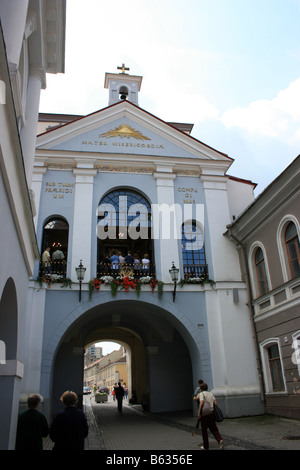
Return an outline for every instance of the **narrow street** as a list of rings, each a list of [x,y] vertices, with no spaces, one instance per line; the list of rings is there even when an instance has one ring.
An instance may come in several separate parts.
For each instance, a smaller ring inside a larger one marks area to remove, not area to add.
[[[89,397],[85,397],[86,409],[88,409],[88,401],[89,399],[99,432],[99,445],[102,450],[140,450],[185,451],[199,451],[202,443],[201,432],[196,436],[192,436],[196,419],[189,415],[186,421],[187,424],[169,420],[164,420],[163,415],[152,415],[142,412],[142,408],[139,405],[135,406],[128,405],[125,399],[121,414],[117,408],[117,402],[112,400],[112,396],[108,396],[108,402],[104,403],[95,403],[93,396]],[[219,446],[212,436],[210,436],[210,449],[219,450]],[[238,446],[231,442],[228,442],[226,448],[233,450],[243,450],[243,447]]]

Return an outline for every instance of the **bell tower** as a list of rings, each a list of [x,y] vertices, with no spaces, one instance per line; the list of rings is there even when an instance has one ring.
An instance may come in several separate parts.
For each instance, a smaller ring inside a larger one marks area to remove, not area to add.
[[[117,67],[121,72],[116,74],[110,73],[105,73],[105,80],[104,87],[109,89],[109,106],[118,102],[125,100],[127,100],[138,106],[138,94],[141,87],[142,77],[127,74],[126,71],[131,70],[123,64],[121,65],[123,66]]]

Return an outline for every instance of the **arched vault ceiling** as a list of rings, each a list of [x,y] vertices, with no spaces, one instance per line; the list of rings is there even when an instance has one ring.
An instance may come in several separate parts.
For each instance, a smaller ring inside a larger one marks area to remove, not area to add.
[[[72,338],[76,337],[86,344],[92,341],[90,338],[97,340],[110,336],[110,340],[120,338],[126,336],[126,330],[137,336],[147,343],[150,330],[152,335],[165,341],[171,341],[173,334],[173,328],[177,329],[180,334],[185,327],[169,312],[157,306],[144,302],[127,300],[109,302],[95,307],[82,314],[71,326],[64,337],[63,341],[68,341]],[[115,337],[111,337],[112,333],[114,333]]]

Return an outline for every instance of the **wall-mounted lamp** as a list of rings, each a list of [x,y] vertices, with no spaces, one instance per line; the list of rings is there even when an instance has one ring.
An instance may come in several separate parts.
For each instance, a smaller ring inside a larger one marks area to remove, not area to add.
[[[77,276],[77,278],[79,282],[79,303],[81,300],[81,288],[82,282],[84,278],[86,269],[82,264],[82,260],[80,260],[80,262],[79,266],[75,268]]]
[[[176,291],[177,280],[178,280],[179,269],[175,267],[174,262],[172,262],[172,267],[169,271],[171,278],[174,283],[173,298],[173,302],[175,301]]]

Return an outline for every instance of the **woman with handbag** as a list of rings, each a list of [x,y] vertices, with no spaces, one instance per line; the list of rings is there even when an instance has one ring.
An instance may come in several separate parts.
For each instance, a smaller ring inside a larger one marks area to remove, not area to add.
[[[204,383],[200,385],[201,392],[199,397],[200,401],[198,413],[198,418],[201,419],[201,426],[203,442],[203,448],[208,451],[209,445],[208,434],[207,430],[209,429],[219,444],[221,451],[224,447],[223,441],[215,422],[214,413],[214,405],[217,406],[217,402],[214,396],[211,392],[207,392],[208,388],[207,384]]]

